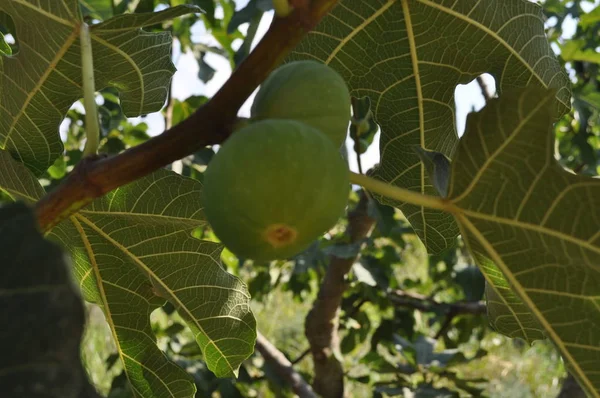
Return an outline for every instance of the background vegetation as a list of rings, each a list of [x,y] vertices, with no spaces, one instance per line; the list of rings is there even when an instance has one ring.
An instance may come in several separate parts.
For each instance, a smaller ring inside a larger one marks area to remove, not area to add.
[[[538,342],[531,347],[519,339],[509,339],[490,329],[483,301],[484,279],[459,238],[456,247],[430,257],[401,212],[377,203],[357,188],[351,193],[349,217],[304,253],[289,261],[264,264],[239,259],[226,250],[221,257],[228,271],[238,276],[248,285],[260,335],[255,354],[243,364],[238,380],[216,378],[206,367],[194,338],[169,304],[153,312],[152,325],[163,351],[194,376],[199,397],[292,397],[289,374],[282,374],[282,360],[268,356],[280,351],[309,384],[318,373],[344,371],[346,393],[353,397],[418,396],[550,397],[559,395],[566,375],[562,359],[550,342]],[[573,82],[573,109],[556,124],[556,155],[562,165],[576,173],[592,176],[600,174],[600,7],[594,1],[543,1],[548,37]],[[253,0],[242,6],[231,0],[123,0],[115,7],[115,12],[143,12],[184,3],[200,5],[207,14],[186,16],[155,26],[155,31],[170,30],[176,47],[193,54],[199,66],[198,80],[209,83],[216,71],[206,60],[206,54],[217,54],[235,68],[249,53],[259,25],[272,6],[269,0]],[[89,376],[102,395],[115,398],[132,396],[107,325],[99,307],[87,304],[88,321],[81,354]],[[147,119],[129,119],[124,116],[115,89],[104,89],[100,95],[101,153],[115,154],[146,141],[150,137]],[[323,281],[341,281],[345,273],[347,284],[338,283],[340,299],[339,332],[333,330],[328,338],[341,341],[336,355],[342,366],[314,363],[311,359],[321,348],[336,349],[336,343],[322,348],[304,334],[327,329],[310,321],[310,309],[319,308]],[[63,125],[65,152],[40,179],[47,190],[54,189],[81,158],[86,117],[78,104],[70,110]],[[170,97],[161,114],[166,127],[176,125],[208,100],[196,94],[182,101]],[[203,173],[218,147],[206,148],[172,165],[169,169],[202,182]],[[346,157],[360,159],[373,142],[377,127],[359,136],[352,129]],[[90,18],[103,19],[108,11],[99,6],[102,2],[84,1]],[[19,51],[11,37],[11,21],[0,19],[0,24],[14,53]],[[196,229],[195,236],[217,241],[208,227]],[[483,79],[477,79],[486,98],[495,96]],[[212,39],[191,34],[200,25]]]

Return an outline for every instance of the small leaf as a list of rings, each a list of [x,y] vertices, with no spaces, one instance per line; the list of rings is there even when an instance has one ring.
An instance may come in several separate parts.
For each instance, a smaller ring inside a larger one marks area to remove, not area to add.
[[[450,160],[443,154],[438,152],[426,150],[418,146],[413,146],[413,149],[416,151],[424,165],[428,175],[432,182],[433,186],[441,197],[445,197],[447,195],[448,185],[450,178]]]
[[[369,270],[363,266],[360,262],[354,263],[352,268],[355,275],[358,281],[366,284],[370,286],[377,286],[377,282]]]
[[[350,259],[355,257],[359,254],[362,242],[358,242],[353,244],[335,244],[327,247],[322,250],[326,255],[331,255],[343,259]]]
[[[455,279],[456,283],[462,288],[467,301],[478,301],[482,299],[485,291],[485,278],[477,266],[467,266],[457,272]]]

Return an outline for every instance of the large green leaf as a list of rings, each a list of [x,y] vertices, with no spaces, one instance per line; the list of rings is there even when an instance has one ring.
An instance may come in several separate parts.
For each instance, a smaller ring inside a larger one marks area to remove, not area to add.
[[[0,250],[2,262],[0,270],[0,348],[2,354],[0,362],[0,389],[3,398],[44,398],[53,397],[60,398],[99,397],[89,383],[81,362],[79,349],[85,318],[83,305],[79,293],[73,284],[65,256],[56,245],[44,239],[38,229],[34,212],[22,203],[0,206]]]
[[[494,75],[500,91],[510,87],[532,85],[558,88],[556,114],[570,110],[568,80],[547,43],[544,33],[543,15],[539,6],[523,0],[343,0],[296,49],[290,59],[317,59],[335,68],[347,81],[356,97],[371,96],[375,116],[382,129],[380,145],[381,163],[373,175],[379,179],[405,188],[432,195],[437,194],[413,145],[452,157],[457,141],[455,121],[454,91],[457,84],[465,84],[485,72]],[[403,211],[431,253],[436,253],[453,244],[458,230],[453,218],[443,213],[378,197],[380,201],[397,206]]]
[[[38,201],[45,193],[39,182],[31,172],[21,163],[13,159],[8,151],[0,150],[0,190],[4,191],[15,201],[19,200],[31,205]]]
[[[63,146],[58,133],[58,127],[67,111],[73,103],[82,97],[80,60],[79,29],[81,23],[78,0],[39,1],[35,0],[1,0],[0,12],[6,12],[14,19],[20,50],[15,56],[3,59],[4,73],[0,75],[0,147],[8,150],[38,175],[48,168],[62,151]],[[112,86],[120,90],[121,105],[126,116],[136,116],[157,111],[164,105],[170,81],[175,69],[171,61],[171,48],[172,40],[169,33],[145,33],[142,28],[188,13],[201,11],[197,7],[184,5],[156,13],[120,15],[105,22],[91,27],[97,89]]]
[[[218,377],[236,376],[239,365],[253,352],[256,335],[255,321],[249,307],[250,298],[246,286],[238,279],[225,271],[219,261],[221,245],[196,239],[189,234],[192,229],[205,224],[200,201],[201,183],[164,170],[160,171],[110,193],[54,228],[48,236],[69,249],[73,258],[74,271],[86,300],[98,304],[104,310],[130,382],[140,396],[161,398],[165,396],[192,397],[196,389],[189,375],[166,358],[158,348],[151,330],[149,314],[168,300],[174,305],[194,333],[208,366]],[[0,151],[0,188],[14,198],[35,201],[43,195],[43,190],[28,170],[5,151]]]
[[[520,301],[514,304],[492,301],[489,305],[500,307],[491,311],[497,313],[520,312],[527,307],[539,325],[529,324],[534,330],[538,327],[553,341],[569,364],[570,370],[586,390],[600,396],[600,261],[600,180],[575,175],[562,169],[554,158],[554,142],[552,124],[555,114],[554,92],[532,86],[525,89],[506,91],[500,98],[490,101],[483,110],[468,117],[466,134],[461,141],[453,164],[448,207],[454,213],[468,247],[492,285],[497,281],[489,266],[497,267]],[[507,286],[498,285],[494,288],[500,295]],[[516,324],[513,335],[520,333]]]
[[[543,328],[527,306],[513,290],[500,270],[490,261],[480,261],[479,265],[487,277],[489,282],[486,282],[485,296],[486,298],[488,317],[491,325],[496,331],[512,338],[521,338],[529,343],[546,338]]]

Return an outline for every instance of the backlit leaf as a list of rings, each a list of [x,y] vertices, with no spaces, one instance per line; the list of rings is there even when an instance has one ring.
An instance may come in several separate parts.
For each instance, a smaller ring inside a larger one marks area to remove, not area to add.
[[[342,0],[306,39],[297,47],[290,60],[315,59],[328,64],[341,73],[350,86],[354,97],[371,96],[372,109],[382,132],[380,143],[381,163],[374,173],[375,178],[409,189],[432,195],[437,194],[413,145],[440,153],[451,159],[458,139],[455,123],[454,89],[457,85],[467,83],[486,72],[494,76],[499,90],[529,85],[558,88],[554,110],[557,116],[570,108],[568,81],[545,38],[543,16],[539,6],[525,0]],[[437,253],[454,244],[458,229],[452,217],[444,213],[379,197],[384,203],[397,206],[402,210],[431,253]]]
[[[503,316],[513,316],[513,333],[508,328],[508,323],[503,322],[503,332],[512,336],[531,330],[530,338],[545,335],[552,340],[570,366],[570,371],[588,391],[600,392],[600,215],[600,180],[573,174],[564,170],[554,158],[554,139],[552,124],[555,117],[554,93],[534,86],[525,89],[507,91],[498,99],[491,100],[481,112],[469,115],[466,134],[461,141],[453,164],[449,195],[450,207],[460,226],[463,237],[475,259],[501,300],[491,297],[490,312],[496,323]],[[523,319],[535,319],[536,323],[522,323]],[[503,278],[495,278],[498,271]]]
[[[26,0],[1,0],[0,12],[5,12],[13,18],[20,44],[19,53],[3,60],[4,73],[0,75],[0,148],[8,150],[14,157],[23,161],[35,174],[39,175],[51,165],[62,152],[63,146],[58,133],[58,127],[66,113],[73,103],[82,97],[79,34],[81,23],[78,0],[58,0],[48,1]],[[108,86],[116,87],[120,91],[121,105],[126,116],[131,117],[158,111],[164,104],[171,79],[175,69],[171,61],[171,37],[169,33],[146,33],[141,29],[191,12],[200,12],[198,7],[182,5],[156,13],[128,14],[120,15],[90,28],[95,65],[96,88],[100,90]]]
[[[195,389],[192,379],[186,372],[167,359],[157,346],[150,324],[150,313],[168,300],[174,305],[194,333],[209,368],[219,377],[235,376],[240,363],[253,352],[256,335],[255,321],[249,307],[250,298],[246,286],[237,278],[227,273],[218,261],[222,247],[218,244],[193,238],[190,233],[192,229],[205,224],[200,200],[201,183],[161,169],[149,176],[113,191],[54,228],[48,236],[70,250],[73,259],[74,270],[85,299],[100,306],[104,311],[130,382],[139,396],[161,398],[167,396],[193,398]],[[14,198],[35,202],[45,193],[30,171],[4,151],[0,151],[0,188]]]

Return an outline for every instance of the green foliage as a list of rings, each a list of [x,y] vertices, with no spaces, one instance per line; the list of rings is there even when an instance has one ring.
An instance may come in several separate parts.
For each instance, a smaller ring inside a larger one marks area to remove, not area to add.
[[[394,1],[343,0],[295,50],[290,59],[317,59],[336,69],[349,84],[353,97],[371,96],[373,114],[382,131],[380,150],[381,163],[373,175],[381,180],[422,193],[437,195],[418,154],[410,148],[414,145],[452,158],[458,139],[454,121],[454,89],[457,84],[465,84],[484,72],[492,73],[500,90],[527,85],[553,87],[558,90],[556,108],[558,114],[570,109],[567,77],[555,59],[544,36],[541,8],[527,1],[490,0],[484,1],[471,0],[456,2],[450,0]],[[399,207],[405,214],[431,253],[437,253],[450,246],[458,233],[458,228],[450,215],[437,211],[395,201],[379,196],[377,200]]]
[[[198,182],[167,171],[158,171],[148,177],[114,191],[93,203],[83,211],[60,224],[51,231],[50,237],[69,249],[73,258],[74,272],[85,299],[100,306],[104,312],[117,346],[119,357],[125,364],[125,371],[135,390],[142,392],[143,396],[161,396],[168,394],[184,397],[194,393],[195,388],[188,375],[164,357],[156,345],[150,326],[150,313],[168,301],[173,304],[193,332],[210,369],[221,377],[235,375],[241,362],[252,353],[255,336],[255,322],[249,308],[249,295],[240,280],[224,272],[219,262],[220,245],[190,237],[190,230],[205,224],[198,198],[201,193],[201,186]],[[23,165],[13,160],[7,152],[1,151],[0,156],[5,170],[0,179],[0,188],[15,198],[33,202],[43,196],[44,190]],[[29,176],[28,180],[12,178],[16,175]],[[205,302],[204,297],[211,297],[213,301]],[[232,334],[223,330],[233,330]]]
[[[286,119],[300,121],[326,134],[334,143],[338,147],[345,143],[350,117],[350,96],[346,83],[337,72],[321,63],[313,61],[299,61],[289,63],[277,69],[265,80],[257,94],[252,107],[251,117],[256,120],[273,119]]]
[[[597,55],[600,7],[592,1],[546,0],[541,7],[524,0],[341,0],[285,61],[311,60],[315,68],[336,71],[334,80],[350,87],[352,96],[350,135],[357,155],[364,153],[380,130],[381,165],[368,173],[389,184],[430,195],[438,210],[372,191],[366,210],[373,232],[352,244],[353,215],[363,191],[348,191],[346,171],[334,179],[330,162],[340,154],[305,142],[296,165],[285,151],[268,152],[268,139],[286,136],[279,128],[265,129],[260,139],[244,141],[242,129],[220,148],[206,146],[167,168],[112,191],[61,222],[46,235],[69,252],[75,284],[69,286],[61,253],[35,230],[33,214],[20,204],[0,208],[2,266],[0,281],[3,321],[0,384],[32,387],[59,373],[59,396],[94,395],[84,379],[75,352],[81,336],[81,305],[73,288],[80,289],[89,311],[82,358],[91,380],[101,394],[110,397],[292,397],[294,392],[275,364],[254,351],[257,327],[286,356],[307,383],[314,381],[315,371],[305,334],[305,317],[319,298],[332,294],[321,283],[341,259],[350,263],[339,281],[339,347],[332,345],[343,368],[347,395],[356,397],[431,396],[549,397],[557,395],[566,367],[591,396],[599,396],[596,270],[600,264],[597,178],[600,168],[600,81]],[[251,0],[242,6],[234,0],[59,0],[47,2],[0,0],[0,203],[21,201],[31,206],[61,185],[81,162],[86,130],[85,114],[73,103],[82,97],[78,31],[81,18],[91,25],[102,156],[114,156],[149,141],[153,126],[143,117],[162,108],[166,126],[177,126],[210,100],[202,94],[180,99],[169,95],[175,48],[194,57],[199,66],[198,79],[209,84],[216,74],[215,55],[242,73],[270,0]],[[248,223],[287,211],[303,223],[307,238],[279,261],[248,261],[223,248],[216,236],[257,249],[263,243]],[[270,105],[283,108],[278,117],[298,120],[297,111],[339,107],[340,138],[346,133],[351,102],[325,98],[327,78],[284,100],[272,93],[288,88],[274,73],[257,96],[260,103],[269,83]],[[458,140],[454,118],[454,88],[486,72],[494,76],[500,97],[469,118],[466,135]],[[213,195],[211,203],[230,224],[229,239],[205,219],[201,197]],[[194,127],[199,137],[211,133],[211,117]],[[222,162],[230,168],[227,178],[209,179]],[[323,199],[332,189],[340,192],[336,206]],[[346,201],[351,214],[333,226]],[[226,154],[238,139],[243,145],[232,158]],[[332,207],[316,218],[312,204]],[[268,187],[255,189],[260,176]],[[244,211],[252,203],[261,211]],[[41,363],[43,367],[14,366]]]
[[[330,140],[325,134],[301,122],[274,119],[255,122],[235,133],[219,151],[208,167],[205,178],[204,203],[208,221],[216,234],[231,251],[241,257],[261,261],[284,259],[297,254],[305,249],[315,240],[334,225],[342,215],[347,202],[349,183],[347,166]]]
[[[82,96],[81,89],[80,47],[78,41],[77,27],[80,23],[77,0],[59,0],[61,7],[49,4],[28,7],[15,0],[7,0],[0,3],[0,12],[4,12],[13,17],[16,27],[36,25],[36,29],[27,30],[28,34],[19,37],[21,48],[16,56],[4,59],[4,72],[0,77],[0,101],[4,105],[0,110],[0,148],[8,150],[38,175],[44,172],[62,152],[63,145],[57,134],[57,128],[71,104]],[[94,66],[96,87],[101,88],[111,86],[119,89],[121,106],[124,115],[132,117],[160,110],[167,96],[167,86],[174,72],[174,68],[170,58],[172,42],[169,33],[143,33],[143,28],[192,12],[200,12],[197,7],[183,5],[160,12],[135,15],[119,15],[108,21],[92,26],[90,32],[94,44],[93,55],[97,61]],[[153,48],[151,57],[143,49],[148,47]],[[46,40],[48,32],[52,32],[53,41]],[[40,118],[45,123],[35,123]]]

